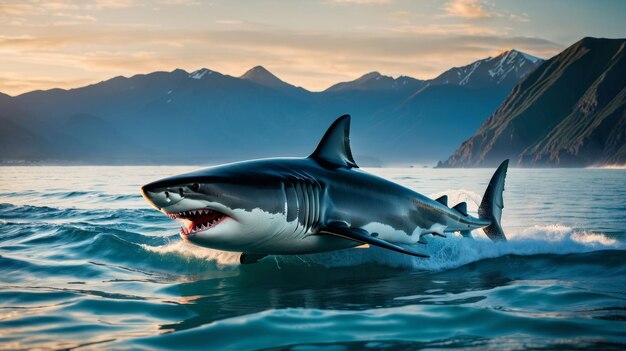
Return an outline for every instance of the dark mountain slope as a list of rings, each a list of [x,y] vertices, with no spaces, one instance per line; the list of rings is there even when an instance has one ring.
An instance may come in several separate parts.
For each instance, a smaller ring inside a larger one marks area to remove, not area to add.
[[[546,62],[515,87],[495,113],[485,121],[476,134],[464,143],[442,166],[455,167],[478,166],[494,166],[505,158],[512,158],[518,165],[531,166],[584,166],[598,164],[626,163],[624,148],[626,137],[624,99],[626,84],[626,64],[625,51],[626,39],[605,39],[585,38]]]

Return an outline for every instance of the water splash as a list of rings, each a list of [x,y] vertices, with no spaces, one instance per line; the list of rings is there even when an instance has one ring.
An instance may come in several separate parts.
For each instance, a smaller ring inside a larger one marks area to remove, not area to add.
[[[145,250],[162,255],[171,255],[183,258],[188,260],[193,259],[197,259],[214,262],[218,267],[225,268],[232,267],[238,265],[240,253],[222,251],[201,247],[180,239],[160,246],[141,245]]]

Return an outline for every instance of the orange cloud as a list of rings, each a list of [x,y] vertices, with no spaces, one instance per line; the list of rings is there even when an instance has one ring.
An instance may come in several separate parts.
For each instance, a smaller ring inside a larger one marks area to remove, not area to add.
[[[358,4],[356,5],[365,4],[388,4],[393,2],[393,0],[331,0],[331,2],[339,4]]]
[[[458,17],[468,19],[481,19],[494,17],[495,13],[486,8],[487,5],[483,2],[479,0],[453,0],[444,4],[443,8],[446,12],[445,16],[454,17]]]

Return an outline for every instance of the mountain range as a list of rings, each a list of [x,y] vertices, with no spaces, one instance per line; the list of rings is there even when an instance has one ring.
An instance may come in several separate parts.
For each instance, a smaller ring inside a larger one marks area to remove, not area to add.
[[[338,83],[321,92],[312,92],[283,81],[261,66],[254,67],[240,77],[230,76],[205,68],[190,72],[180,69],[169,72],[156,72],[128,77],[117,77],[95,84],[70,90],[56,89],[29,92],[16,96],[0,95],[0,159],[6,162],[21,160],[32,161],[96,163],[180,163],[203,164],[229,161],[244,158],[305,155],[311,152],[328,125],[338,116],[348,113],[353,116],[352,129],[353,149],[361,164],[430,163],[447,157],[461,141],[467,139],[495,109],[517,83],[541,65],[542,60],[514,50],[460,67],[455,67],[430,80],[421,80],[405,76],[394,78],[373,71],[353,81]]]
[[[584,38],[541,65],[518,84],[491,116],[486,119],[474,136],[465,141],[446,161],[440,163],[439,167],[471,167],[494,166],[509,157],[514,165],[530,167],[555,166],[564,167],[577,167],[599,165],[626,165],[626,39],[608,39]]]

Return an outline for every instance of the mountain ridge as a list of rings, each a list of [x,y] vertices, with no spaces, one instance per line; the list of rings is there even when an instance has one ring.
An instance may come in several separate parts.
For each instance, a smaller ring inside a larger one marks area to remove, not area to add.
[[[352,81],[339,83],[341,88],[312,92],[283,81],[262,66],[255,66],[238,78],[203,67],[190,72],[182,69],[116,77],[80,88],[33,91],[8,98],[14,105],[19,105],[22,111],[9,117],[37,138],[48,140],[54,145],[64,143],[49,159],[94,162],[116,160],[127,163],[192,163],[202,160],[220,162],[246,158],[307,154],[318,141],[319,135],[334,118],[347,112],[353,115],[353,144],[358,156],[373,164],[405,162],[434,162],[453,151],[453,144],[467,138],[497,106],[513,85],[509,80],[498,83],[486,79],[480,84],[436,84],[422,91],[427,83],[407,76],[389,77],[374,71]],[[46,159],[45,150],[55,148],[41,147],[31,158]],[[0,159],[12,159],[12,153],[0,151]],[[107,141],[116,143],[115,147],[106,146]],[[92,128],[87,121],[100,126]]]

